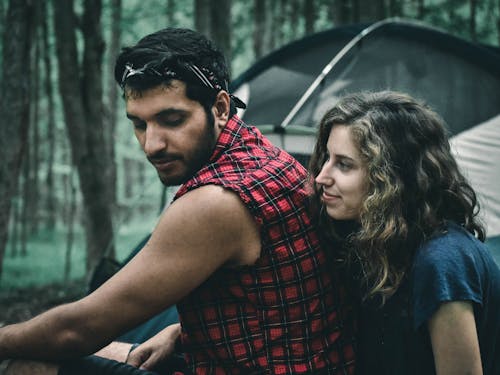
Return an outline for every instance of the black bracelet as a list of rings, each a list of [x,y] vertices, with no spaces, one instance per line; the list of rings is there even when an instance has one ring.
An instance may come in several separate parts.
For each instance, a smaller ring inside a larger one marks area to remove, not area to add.
[[[131,353],[141,344],[139,343],[133,343],[135,344],[131,344],[133,345],[131,346],[126,358],[125,363],[128,363],[129,358]]]

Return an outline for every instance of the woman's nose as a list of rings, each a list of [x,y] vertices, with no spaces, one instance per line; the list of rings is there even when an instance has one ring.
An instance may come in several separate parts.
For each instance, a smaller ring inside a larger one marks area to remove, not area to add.
[[[315,179],[316,183],[329,186],[330,184],[331,186],[334,182],[334,180],[333,178],[328,172],[326,165],[324,165]]]

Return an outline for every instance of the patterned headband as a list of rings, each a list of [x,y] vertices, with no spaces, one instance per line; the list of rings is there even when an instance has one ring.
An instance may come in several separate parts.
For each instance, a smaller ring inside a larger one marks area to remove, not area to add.
[[[125,66],[120,85],[124,89],[126,82],[130,77],[141,75],[152,75],[165,78],[184,80],[191,78],[195,81],[217,92],[223,90],[229,93],[228,89],[228,84],[226,80],[221,83],[216,77],[213,72],[204,67],[200,68],[194,64],[184,63],[177,63],[179,69],[175,70],[167,66],[162,70],[146,65],[142,68],[134,69],[131,64],[127,63]],[[229,95],[236,107],[245,109],[246,107],[245,103],[235,96],[230,93]],[[184,74],[178,72],[182,70]]]

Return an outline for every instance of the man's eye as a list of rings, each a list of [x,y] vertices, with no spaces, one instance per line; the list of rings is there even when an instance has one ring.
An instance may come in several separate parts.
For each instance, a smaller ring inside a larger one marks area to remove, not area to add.
[[[146,128],[146,123],[141,121],[132,121],[133,126],[135,130],[145,130]]]
[[[181,116],[171,116],[173,117],[169,117],[161,119],[161,122],[163,126],[176,126],[181,124],[184,120],[185,119]]]

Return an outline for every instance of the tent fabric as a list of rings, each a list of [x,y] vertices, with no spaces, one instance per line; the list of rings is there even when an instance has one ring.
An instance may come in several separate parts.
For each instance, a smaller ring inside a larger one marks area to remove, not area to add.
[[[313,126],[319,121],[326,110],[340,97],[348,93],[366,90],[381,90],[388,89],[410,93],[413,96],[423,100],[436,110],[446,121],[452,134],[456,134],[497,114],[500,107],[500,59],[484,48],[466,43],[459,39],[434,30],[411,25],[390,23],[384,25],[365,36],[361,42],[348,52],[326,77],[317,91],[295,116],[292,123]],[[494,60],[498,62],[496,66],[489,63]],[[448,42],[443,42],[445,34]]]
[[[433,28],[406,21],[383,21],[363,37],[331,70],[311,97],[292,120],[290,124],[314,127],[326,110],[345,94],[363,90],[377,90],[388,89],[406,92],[424,100],[443,116],[454,134],[494,116],[500,107],[500,56],[490,48],[471,43]],[[357,34],[364,32],[363,26],[352,26],[345,28],[338,28],[305,38],[276,51],[256,64],[232,83],[232,90],[248,104],[248,110],[239,112],[246,121],[256,125],[267,124],[280,125],[305,91],[331,59]],[[466,112],[457,108],[468,108]]]
[[[482,220],[487,224],[487,237],[500,236],[500,198],[499,194],[500,170],[500,115],[491,119],[451,138],[450,142],[452,151],[461,169],[474,188],[477,194],[481,209],[480,210]]]
[[[239,114],[250,120],[254,124],[276,124],[280,123],[300,98],[303,93],[303,88],[310,85],[328,62],[345,44],[359,33],[367,25],[355,25],[338,28],[320,33],[289,44],[261,59],[248,70],[234,80],[229,87],[231,91],[236,91],[236,95],[248,105],[246,111],[239,110]]]
[[[317,124],[327,109],[334,105],[341,96],[358,91],[374,91],[387,89],[405,92],[424,101],[442,116],[448,128],[457,161],[477,191],[481,203],[489,238],[500,235],[500,190],[495,186],[500,180],[500,48],[475,44],[423,24],[402,20],[385,20],[371,25],[358,25],[336,28],[310,36],[279,49],[258,62],[234,81],[230,88],[247,103],[247,110],[238,112],[246,122],[261,128],[275,144],[290,152],[305,164],[313,148]]]

